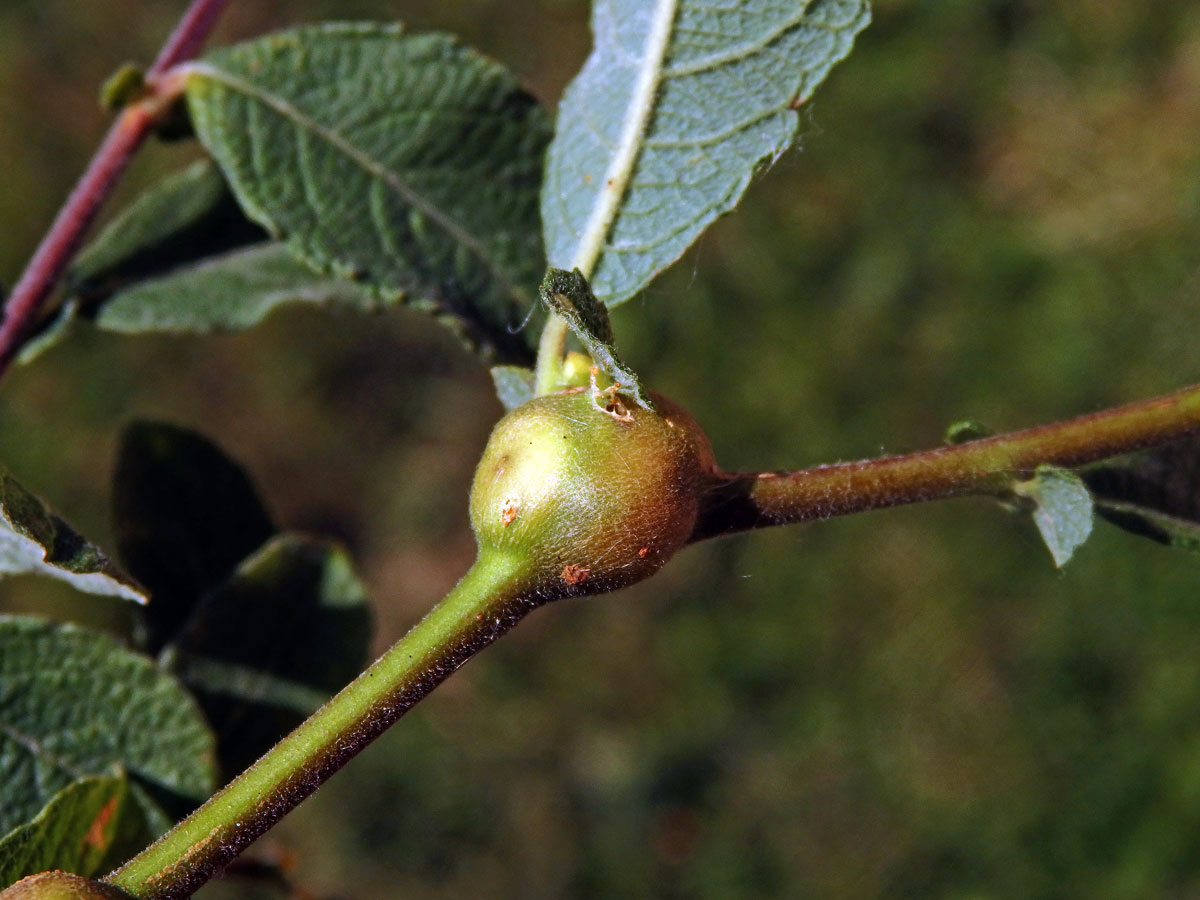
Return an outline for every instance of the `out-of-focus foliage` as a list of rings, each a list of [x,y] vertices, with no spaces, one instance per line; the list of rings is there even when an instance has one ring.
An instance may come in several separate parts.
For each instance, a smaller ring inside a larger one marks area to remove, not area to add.
[[[1200,441],[1194,437],[1180,442],[1101,462],[1085,471],[1084,476],[1096,500],[1097,512],[1120,527],[1170,546],[1195,552],[1200,551]]]
[[[321,897],[949,897],[1002,898],[1190,896],[1200,890],[1200,579],[1195,560],[1100,524],[1063,573],[1054,570],[1035,531],[984,501],[954,501],[733,538],[694,548],[635,591],[545,609],[461,672],[262,842],[302,859],[291,876]],[[687,405],[708,430],[727,468],[786,467],[936,445],[948,423],[971,416],[998,429],[1034,425],[1200,380],[1200,15],[1188,0],[1079,2],[878,0],[872,25],[803,113],[802,140],[673,273],[613,314],[622,353],[650,386]],[[395,638],[463,573],[473,553],[465,516],[470,471],[499,408],[487,374],[447,334],[413,313],[367,318],[299,310],[277,314],[257,330],[221,339],[81,337],[0,381],[0,459],[82,531],[108,547],[105,485],[122,419],[159,415],[211,434],[254,471],[280,525],[339,537],[349,545],[378,603],[379,643]],[[0,155],[4,173],[0,281],[10,283],[102,128],[94,87],[124,57],[150,57],[176,5],[17,0],[0,6]],[[588,53],[587,6],[571,0],[468,1],[234,3],[222,32],[231,40],[299,21],[372,15],[447,29],[514,68],[543,99],[553,101]],[[2,608],[77,610],[67,589],[16,579],[0,588]],[[151,148],[133,173],[136,184],[183,163],[186,149]],[[231,879],[210,896],[251,896]]]

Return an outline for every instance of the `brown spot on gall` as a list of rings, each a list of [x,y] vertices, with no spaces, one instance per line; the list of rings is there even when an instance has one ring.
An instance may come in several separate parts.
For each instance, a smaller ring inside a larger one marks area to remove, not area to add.
[[[565,583],[571,586],[575,586],[580,585],[587,581],[591,571],[585,567],[572,564],[568,564],[563,569],[561,574]]]
[[[519,509],[519,504],[516,498],[511,498],[506,501],[501,513],[501,524],[506,527],[510,525],[517,517]]]
[[[649,547],[643,547],[638,550],[637,555],[639,559],[645,559],[649,553]]]

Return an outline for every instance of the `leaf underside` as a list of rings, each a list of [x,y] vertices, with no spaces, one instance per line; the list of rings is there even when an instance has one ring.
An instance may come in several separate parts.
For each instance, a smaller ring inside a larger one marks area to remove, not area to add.
[[[1014,488],[1017,495],[1033,503],[1031,515],[1057,567],[1064,566],[1090,535],[1093,523],[1093,501],[1086,485],[1079,475],[1070,470],[1052,466],[1044,465],[1038,467],[1033,478],[1017,484]]]
[[[537,197],[549,126],[545,113],[505,70],[442,34],[405,35],[396,25],[328,24],[285,32],[214,52],[192,67],[186,94],[197,135],[217,160],[246,214],[319,272],[359,282],[384,302],[414,302],[483,326],[490,334],[506,334],[520,326],[532,306],[533,290],[544,264],[538,224]]]
[[[39,498],[26,489],[10,474],[0,466],[0,578],[14,574],[38,574],[66,582],[84,593],[120,597],[142,603],[146,598],[141,588],[107,559],[102,552],[70,527]]]
[[[490,371],[498,399],[507,411],[512,411],[535,397],[536,375],[532,369],[519,366],[493,366]]]
[[[725,7],[705,0],[596,0],[593,13],[594,51],[563,97],[556,134],[548,156],[542,213],[549,264],[585,271],[597,296],[610,306],[628,299],[683,253],[713,220],[734,208],[755,174],[794,143],[799,123],[796,108],[808,99],[833,66],[846,56],[870,17],[868,0],[753,0]]]

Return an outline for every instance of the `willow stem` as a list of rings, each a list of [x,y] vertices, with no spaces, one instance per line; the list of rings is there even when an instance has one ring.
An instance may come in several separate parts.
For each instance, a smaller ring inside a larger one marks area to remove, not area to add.
[[[367,670],[238,777],[152,845],[103,879],[135,897],[151,900],[175,900],[189,896],[477,652],[495,641],[539,603],[518,565],[500,557],[477,562],[445,599]]]
[[[692,541],[725,534],[929,500],[973,494],[992,494],[1004,489],[1014,477],[1031,473],[1038,465],[1074,466],[1176,440],[1200,431],[1200,384],[1163,396],[1048,425],[911,454],[776,473],[737,473],[724,475],[707,496]]]
[[[147,74],[146,83],[152,90],[151,95],[123,109],[94,155],[86,170],[64,204],[9,296],[0,325],[0,376],[8,368],[17,355],[39,311],[78,249],[88,229],[127,167],[135,152],[152,132],[182,88],[181,81],[169,77],[172,68],[194,55],[207,37],[228,0],[193,0]]]

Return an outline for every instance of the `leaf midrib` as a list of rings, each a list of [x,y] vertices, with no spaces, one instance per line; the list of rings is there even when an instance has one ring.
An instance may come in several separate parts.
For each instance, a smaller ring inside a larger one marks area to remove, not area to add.
[[[654,109],[662,80],[667,51],[673,32],[672,26],[676,18],[679,0],[658,0],[652,14],[652,24],[647,37],[642,60],[615,150],[604,176],[596,202],[581,233],[579,245],[569,267],[579,269],[585,276],[590,277],[603,249],[631,179],[651,115]]]

